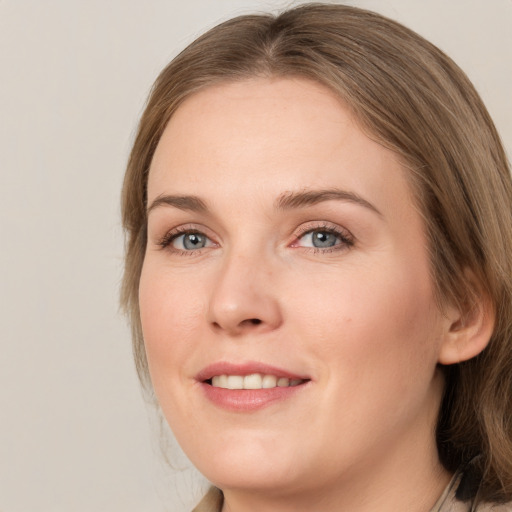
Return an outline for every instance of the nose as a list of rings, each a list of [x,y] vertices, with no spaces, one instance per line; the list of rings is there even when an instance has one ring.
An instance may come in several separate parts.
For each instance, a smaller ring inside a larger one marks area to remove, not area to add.
[[[210,324],[214,330],[233,336],[242,335],[246,333],[260,333],[269,332],[279,327],[282,322],[282,312],[280,307],[278,287],[274,278],[270,263],[263,258],[255,255],[247,256],[233,254],[224,261],[213,284],[208,313]]]

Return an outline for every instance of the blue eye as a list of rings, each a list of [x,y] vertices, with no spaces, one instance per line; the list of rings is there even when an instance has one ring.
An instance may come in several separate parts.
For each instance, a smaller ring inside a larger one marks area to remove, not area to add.
[[[317,249],[327,249],[339,246],[348,246],[352,245],[352,241],[346,236],[332,229],[318,228],[320,229],[313,229],[302,235],[299,239],[299,245],[303,247],[309,247]]]
[[[339,237],[332,233],[324,231],[314,231],[305,235],[305,236],[310,238],[312,246],[317,248],[321,248],[332,247],[339,243]]]
[[[187,232],[174,237],[171,242],[171,245],[176,249],[186,251],[191,251],[201,249],[210,246],[211,242],[206,235],[196,232]]]

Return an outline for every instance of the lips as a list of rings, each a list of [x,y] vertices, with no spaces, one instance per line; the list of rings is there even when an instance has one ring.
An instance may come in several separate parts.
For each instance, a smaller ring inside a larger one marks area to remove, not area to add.
[[[234,411],[250,411],[260,409],[272,403],[290,398],[312,380],[307,376],[294,373],[277,367],[256,362],[241,364],[236,364],[224,362],[220,362],[208,366],[199,372],[196,378],[204,394],[209,401],[222,408]]]

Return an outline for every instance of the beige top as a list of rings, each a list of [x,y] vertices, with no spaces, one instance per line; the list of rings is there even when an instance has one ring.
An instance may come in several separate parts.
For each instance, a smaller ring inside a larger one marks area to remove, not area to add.
[[[430,512],[512,512],[512,501],[504,504],[488,503],[482,503],[476,504],[477,499],[473,498],[464,499],[464,493],[475,494],[471,488],[473,484],[463,470],[458,470]],[[223,501],[222,491],[212,486],[199,504],[194,508],[192,512],[221,512]],[[476,492],[477,497],[479,492]]]
[[[490,503],[480,503],[476,504],[476,498],[470,498],[466,500],[459,499],[457,495],[461,493],[461,488],[463,484],[464,472],[459,470],[454,476],[430,512],[512,512],[512,502],[502,504]],[[476,494],[478,495],[478,490]]]

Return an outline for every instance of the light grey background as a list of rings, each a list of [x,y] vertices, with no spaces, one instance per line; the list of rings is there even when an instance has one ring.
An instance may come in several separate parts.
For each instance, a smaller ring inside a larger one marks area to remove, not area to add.
[[[193,471],[175,472],[166,467],[158,450],[158,424],[149,417],[141,397],[132,364],[128,330],[117,304],[122,267],[122,236],[119,224],[119,192],[126,159],[147,92],[158,72],[186,43],[217,22],[237,14],[280,8],[291,2],[244,0],[82,0],[0,0],[0,512],[152,512],[189,510],[203,486]],[[352,4],[380,11],[410,26],[443,48],[463,67],[477,86],[498,126],[510,156],[512,149],[512,0],[351,0]],[[184,463],[175,449],[171,455],[179,466]]]

